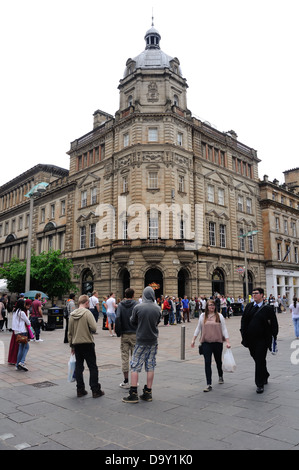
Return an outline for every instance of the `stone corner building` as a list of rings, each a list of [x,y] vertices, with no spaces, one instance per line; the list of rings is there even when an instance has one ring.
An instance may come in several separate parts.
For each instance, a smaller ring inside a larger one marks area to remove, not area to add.
[[[145,50],[136,57],[127,60],[124,75],[119,84],[119,107],[114,117],[98,109],[94,114],[93,130],[72,142],[68,152],[70,159],[69,171],[41,165],[28,171],[34,180],[28,179],[28,188],[24,188],[24,178],[19,177],[0,188],[0,263],[9,260],[13,254],[25,259],[28,236],[28,219],[29,204],[24,195],[31,184],[46,180],[50,182],[47,192],[35,201],[32,246],[37,253],[52,248],[60,250],[74,262],[74,278],[81,294],[97,289],[101,297],[113,291],[120,299],[126,287],[133,286],[137,298],[146,285],[154,285],[157,294],[180,296],[210,295],[217,292],[235,296],[244,295],[244,247],[247,254],[249,293],[253,284],[266,286],[262,218],[259,200],[258,158],[255,150],[239,142],[235,131],[221,132],[194,117],[187,106],[187,82],[182,73],[179,60],[164,53],[160,47],[161,34],[152,26],[145,35]],[[257,234],[240,238],[240,236],[258,230]],[[34,171],[46,170],[42,175]]]
[[[119,84],[119,107],[114,117],[98,109],[94,114],[94,126],[92,131],[70,144],[70,179],[74,184],[72,223],[67,228],[73,235],[71,256],[83,291],[94,288],[104,295],[111,291],[121,298],[125,288],[130,285],[138,296],[145,286],[154,284],[157,295],[210,295],[215,291],[236,296],[243,295],[243,274],[238,272],[238,267],[244,265],[244,248],[238,236],[261,228],[262,221],[259,203],[258,159],[256,151],[238,141],[235,132],[222,133],[193,117],[187,106],[187,83],[182,74],[179,60],[164,53],[160,47],[160,34],[153,26],[145,35],[145,50],[135,58],[127,60],[124,75]],[[246,240],[247,246],[249,286],[253,283],[265,285],[265,275],[262,231]]]

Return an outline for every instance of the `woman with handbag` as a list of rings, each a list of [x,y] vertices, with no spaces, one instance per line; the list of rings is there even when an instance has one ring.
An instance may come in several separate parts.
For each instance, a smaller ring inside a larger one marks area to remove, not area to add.
[[[13,314],[12,323],[12,328],[16,337],[16,341],[19,345],[16,365],[16,369],[25,371],[29,370],[25,366],[25,361],[29,348],[27,325],[30,326],[31,324],[25,312],[25,302],[23,298],[17,301],[15,312],[14,310]]]
[[[212,369],[211,367],[212,359],[213,354],[216,364],[219,378],[219,384],[223,384],[222,356],[223,346],[223,342],[226,341],[226,347],[230,348],[229,338],[224,318],[222,314],[217,312],[216,305],[214,300],[209,299],[206,304],[205,312],[201,314],[191,343],[191,347],[194,347],[197,336],[200,335],[200,354],[203,354],[205,363],[205,370],[207,385],[203,392],[208,392],[212,390]]]

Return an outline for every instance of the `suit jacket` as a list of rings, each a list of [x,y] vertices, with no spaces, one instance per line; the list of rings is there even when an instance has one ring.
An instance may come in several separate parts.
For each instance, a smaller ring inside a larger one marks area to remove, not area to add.
[[[242,338],[241,342],[246,348],[260,341],[265,341],[268,347],[271,348],[272,337],[277,338],[279,328],[276,315],[273,306],[264,303],[256,312],[253,302],[247,305],[241,319],[241,328],[240,330]]]

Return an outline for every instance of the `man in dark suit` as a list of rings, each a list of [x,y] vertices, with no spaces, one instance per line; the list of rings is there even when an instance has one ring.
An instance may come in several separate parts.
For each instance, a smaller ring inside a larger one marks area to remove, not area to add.
[[[266,358],[268,349],[271,348],[272,341],[272,337],[277,338],[278,330],[278,324],[275,312],[273,307],[264,303],[264,290],[261,288],[255,288],[252,293],[254,301],[246,305],[246,307],[241,319],[241,333],[243,346],[248,347],[251,355],[255,362],[255,382],[257,387],[256,392],[259,393],[263,393],[265,384],[267,384],[269,373],[267,369]]]

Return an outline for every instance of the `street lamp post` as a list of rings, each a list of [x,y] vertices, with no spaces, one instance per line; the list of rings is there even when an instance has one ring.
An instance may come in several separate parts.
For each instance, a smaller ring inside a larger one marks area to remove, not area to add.
[[[31,242],[32,238],[33,220],[33,215],[34,199],[40,196],[44,191],[45,193],[48,183],[42,182],[34,186],[34,187],[24,196],[30,198],[29,219],[28,235],[27,250],[26,269],[25,288],[25,292],[30,291],[30,280],[31,258]]]
[[[258,230],[253,230],[239,236],[239,238],[243,238],[244,240],[244,257],[245,275],[245,300],[244,298],[245,303],[247,302],[247,298],[249,293],[248,290],[248,272],[247,259],[246,240],[247,237],[250,236],[254,235],[258,233]]]

